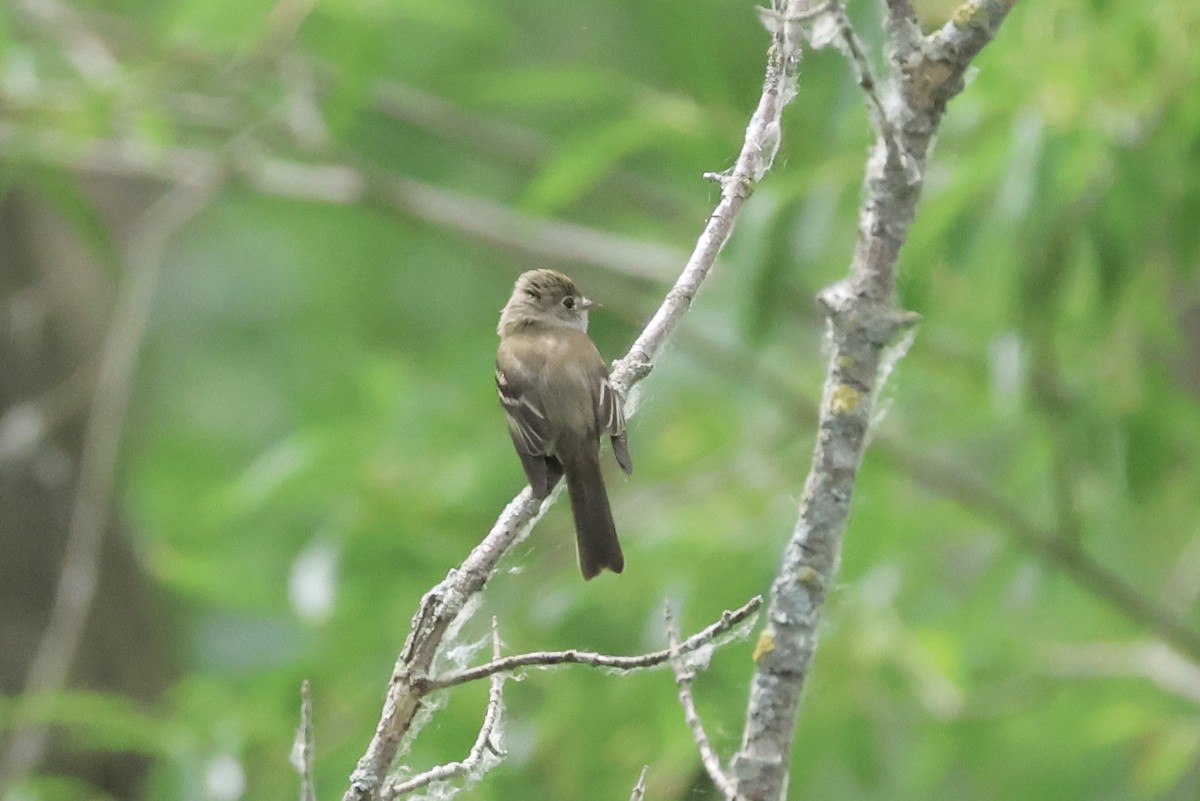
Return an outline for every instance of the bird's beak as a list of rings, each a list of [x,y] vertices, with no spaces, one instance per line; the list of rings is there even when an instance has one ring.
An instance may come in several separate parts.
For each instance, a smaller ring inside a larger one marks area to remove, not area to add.
[[[591,300],[583,296],[580,300],[578,308],[585,311],[593,309],[603,308],[602,304]]]

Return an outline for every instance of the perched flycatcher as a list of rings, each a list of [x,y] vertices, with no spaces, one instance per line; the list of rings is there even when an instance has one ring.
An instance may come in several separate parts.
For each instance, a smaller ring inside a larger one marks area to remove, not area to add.
[[[599,306],[582,295],[570,278],[554,270],[538,269],[520,275],[502,312],[497,330],[500,340],[496,360],[496,380],[508,428],[535,497],[544,499],[565,473],[576,528],[578,559],[584,579],[590,579],[606,568],[620,574],[624,564],[599,464],[599,442],[602,434],[609,435],[617,462],[627,474],[632,470],[626,442],[625,420],[620,400],[610,383],[606,365],[587,333],[588,310]]]

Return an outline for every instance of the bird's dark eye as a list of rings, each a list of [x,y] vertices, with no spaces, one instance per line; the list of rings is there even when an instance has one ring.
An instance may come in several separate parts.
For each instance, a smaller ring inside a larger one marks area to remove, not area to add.
[[[562,302],[563,306],[569,310],[574,309],[576,304],[575,298],[571,296],[568,296],[563,298]]]

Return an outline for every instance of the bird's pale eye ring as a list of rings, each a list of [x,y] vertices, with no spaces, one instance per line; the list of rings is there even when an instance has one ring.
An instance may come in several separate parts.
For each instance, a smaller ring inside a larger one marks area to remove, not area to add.
[[[565,308],[569,310],[573,310],[576,306],[576,302],[575,298],[571,296],[563,297],[562,303]]]

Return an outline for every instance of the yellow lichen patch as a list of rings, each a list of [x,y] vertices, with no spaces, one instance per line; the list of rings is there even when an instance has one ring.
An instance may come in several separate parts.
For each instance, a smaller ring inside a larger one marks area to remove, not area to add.
[[[764,656],[774,650],[774,641],[773,632],[769,629],[764,629],[760,634],[755,645],[752,655],[752,659],[756,663]]]
[[[991,8],[988,4],[978,3],[964,3],[955,10],[951,17],[953,24],[960,29],[965,29],[971,27],[979,27],[983,28],[990,27],[995,12],[1001,10],[1005,13],[1015,5],[1015,0],[1005,0],[998,4],[1000,8]]]
[[[808,585],[818,580],[820,576],[819,572],[811,566],[803,566],[800,570],[797,576],[797,582],[803,585]]]
[[[954,10],[951,16],[951,21],[956,27],[961,29],[969,27],[976,12],[969,4],[964,3]]]
[[[843,414],[851,412],[856,409],[861,401],[861,395],[858,391],[846,384],[839,384],[833,391],[831,399],[831,410],[836,414]]]

